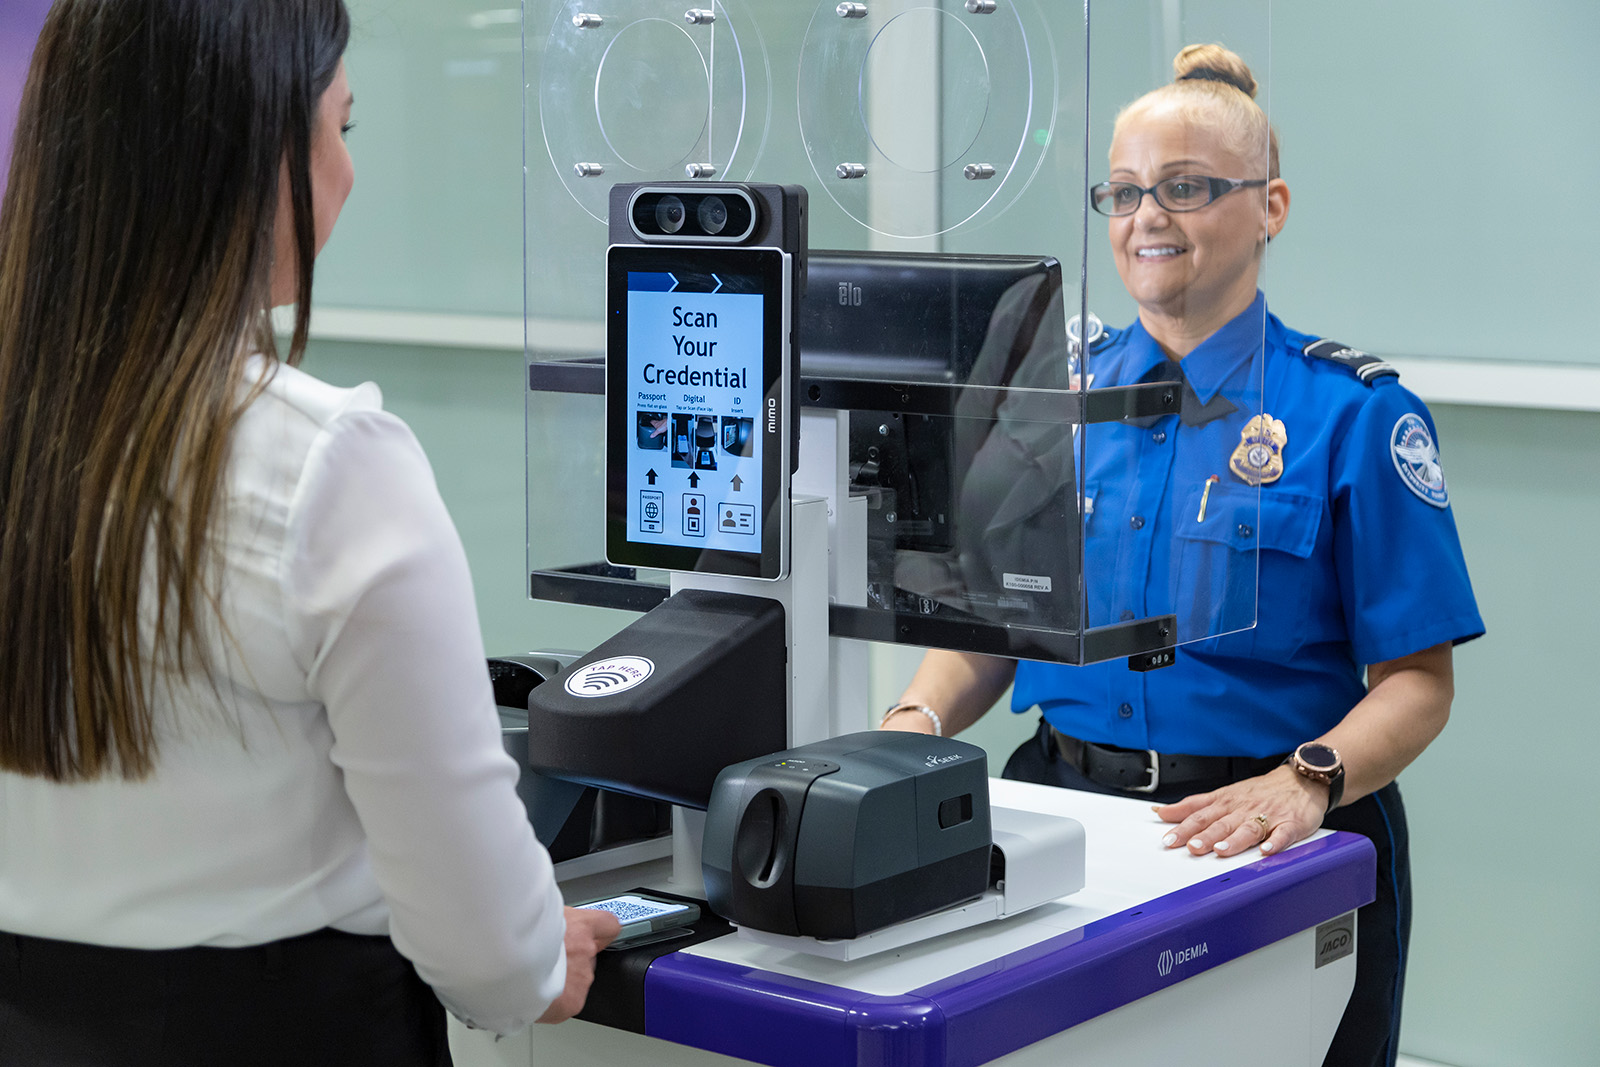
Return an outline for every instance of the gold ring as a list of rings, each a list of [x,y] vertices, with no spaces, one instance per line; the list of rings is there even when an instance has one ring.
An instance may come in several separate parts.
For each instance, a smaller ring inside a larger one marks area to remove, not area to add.
[[[1266,815],[1257,813],[1252,820],[1256,825],[1261,838],[1265,839],[1269,834],[1269,821]]]

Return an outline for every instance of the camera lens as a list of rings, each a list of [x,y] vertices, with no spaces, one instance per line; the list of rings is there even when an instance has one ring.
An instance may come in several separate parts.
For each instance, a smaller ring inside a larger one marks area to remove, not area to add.
[[[682,201],[676,196],[668,195],[661,198],[655,209],[655,221],[663,233],[677,233],[682,227],[686,217],[686,210]]]
[[[708,196],[701,201],[697,214],[698,222],[705,233],[712,235],[720,233],[728,222],[729,214],[727,206],[721,198],[716,196]]]

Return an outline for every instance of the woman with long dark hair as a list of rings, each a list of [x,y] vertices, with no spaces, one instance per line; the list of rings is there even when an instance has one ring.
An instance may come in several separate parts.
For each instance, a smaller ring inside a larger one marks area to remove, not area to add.
[[[43,29],[26,85],[0,227],[0,682],[0,1064],[449,1063],[440,1001],[470,1024],[503,1032],[577,1011],[614,919],[565,909],[514,790],[517,768],[502,750],[464,555],[416,441],[370,386],[337,390],[296,369],[307,341],[314,263],[354,182],[343,138],[353,101],[341,60],[350,26],[342,0],[58,0]],[[277,355],[266,312],[291,303],[297,311],[287,354]]]

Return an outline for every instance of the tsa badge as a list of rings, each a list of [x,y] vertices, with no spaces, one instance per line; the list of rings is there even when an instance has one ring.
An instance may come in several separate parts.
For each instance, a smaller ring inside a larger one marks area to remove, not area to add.
[[[1391,432],[1391,455],[1396,469],[1408,489],[1425,502],[1441,509],[1448,506],[1448,492],[1437,449],[1426,422],[1416,413],[1407,413],[1398,420]]]
[[[1283,472],[1283,450],[1287,442],[1287,431],[1283,422],[1264,413],[1251,419],[1241,431],[1241,441],[1230,457],[1230,470],[1250,486],[1258,486],[1279,480]]]

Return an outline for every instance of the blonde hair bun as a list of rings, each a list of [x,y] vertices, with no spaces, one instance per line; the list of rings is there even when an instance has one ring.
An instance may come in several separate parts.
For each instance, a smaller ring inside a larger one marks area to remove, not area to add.
[[[1252,176],[1263,170],[1267,179],[1279,178],[1278,137],[1255,99],[1259,87],[1247,64],[1236,54],[1220,44],[1193,44],[1182,49],[1173,61],[1174,80],[1143,95],[1118,113],[1113,134],[1113,146],[1126,121],[1156,108],[1169,109],[1169,117],[1214,131],[1223,147],[1246,163]]]
[[[1173,61],[1174,82],[1197,80],[1218,82],[1239,89],[1252,99],[1256,97],[1258,85],[1248,66],[1238,55],[1219,44],[1191,44],[1182,49]]]

